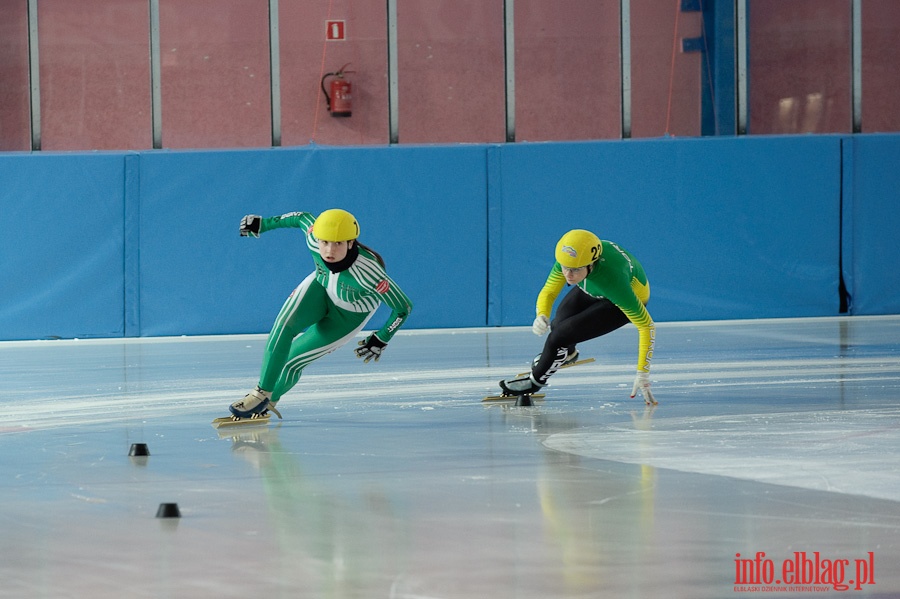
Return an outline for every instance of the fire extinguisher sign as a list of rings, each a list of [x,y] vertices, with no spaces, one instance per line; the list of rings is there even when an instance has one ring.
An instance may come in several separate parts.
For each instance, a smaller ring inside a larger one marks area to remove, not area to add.
[[[326,41],[344,41],[346,29],[345,28],[345,20],[326,20]]]

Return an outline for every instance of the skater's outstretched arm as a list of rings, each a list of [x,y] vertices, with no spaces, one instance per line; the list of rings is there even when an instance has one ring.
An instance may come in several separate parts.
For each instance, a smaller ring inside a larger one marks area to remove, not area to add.
[[[291,212],[282,215],[271,217],[263,217],[259,215],[247,215],[242,218],[240,225],[240,236],[245,237],[249,236],[256,237],[265,232],[279,228],[299,228],[308,229],[313,226],[315,220],[315,216],[306,212]]]

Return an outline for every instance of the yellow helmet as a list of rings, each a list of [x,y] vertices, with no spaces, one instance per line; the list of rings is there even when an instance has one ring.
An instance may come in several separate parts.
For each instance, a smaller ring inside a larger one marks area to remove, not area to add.
[[[330,209],[321,213],[316,220],[313,226],[313,235],[319,240],[332,242],[347,241],[359,238],[360,229],[357,221],[351,213],[341,209]]]
[[[587,230],[577,229],[565,233],[556,245],[555,256],[560,265],[571,269],[587,266],[598,260],[602,252],[602,245],[600,239],[594,234]]]

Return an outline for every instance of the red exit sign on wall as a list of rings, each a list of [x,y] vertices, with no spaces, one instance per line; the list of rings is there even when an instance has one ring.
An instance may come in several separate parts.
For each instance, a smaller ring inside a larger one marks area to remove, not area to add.
[[[326,41],[341,41],[345,40],[345,20],[326,20]]]

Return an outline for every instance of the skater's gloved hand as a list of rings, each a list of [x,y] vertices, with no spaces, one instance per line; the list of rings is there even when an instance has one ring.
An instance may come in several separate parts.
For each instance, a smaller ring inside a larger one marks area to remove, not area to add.
[[[359,341],[359,346],[355,351],[357,357],[364,358],[364,362],[367,363],[374,358],[377,363],[387,343],[383,342],[373,333],[367,339]]]
[[[549,330],[550,326],[549,318],[543,314],[539,314],[535,319],[532,326],[533,333],[538,336],[542,336]]]
[[[247,215],[242,218],[240,225],[240,236],[245,237],[250,236],[259,237],[261,221],[261,216],[257,215]]]
[[[655,399],[651,390],[651,386],[648,372],[638,370],[636,376],[631,394],[631,398],[634,398],[637,394],[640,391],[647,405],[657,405],[658,403]]]

